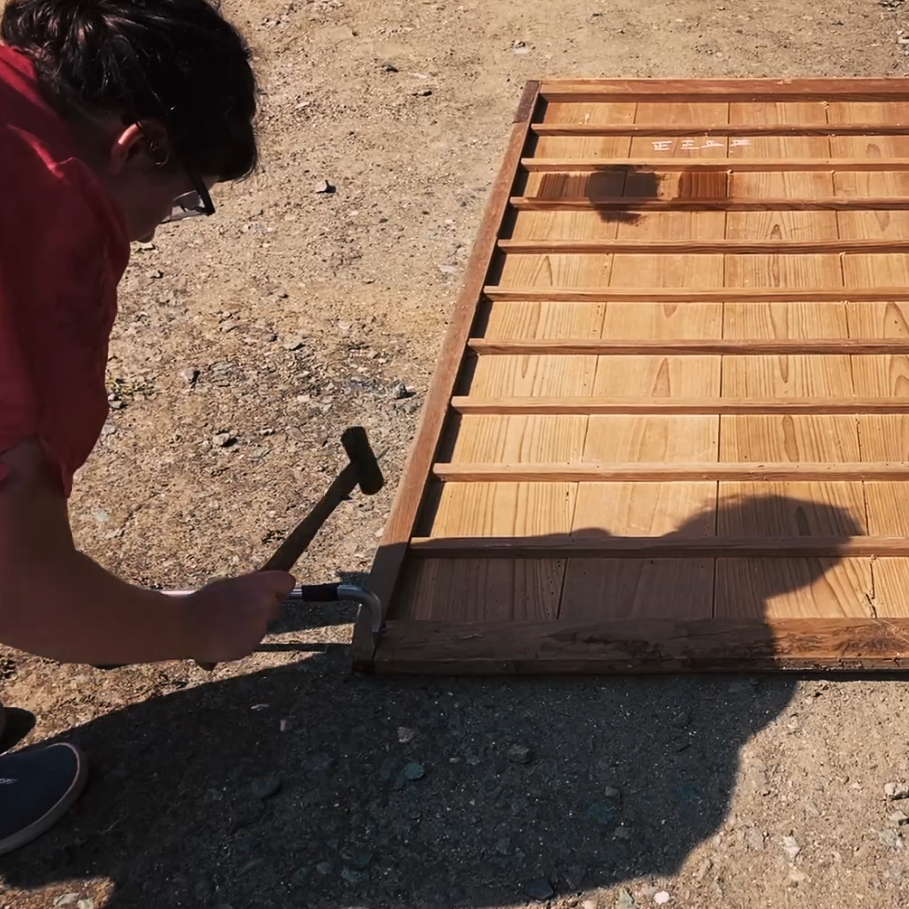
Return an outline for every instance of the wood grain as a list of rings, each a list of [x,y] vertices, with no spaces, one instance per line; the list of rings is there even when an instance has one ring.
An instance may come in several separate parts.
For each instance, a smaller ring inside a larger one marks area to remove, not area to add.
[[[535,674],[595,674],[793,671],[855,672],[905,670],[909,664],[909,619],[824,618],[790,619],[681,619],[540,623],[423,623],[391,622],[374,662],[361,668],[382,673],[431,673],[445,675]]]
[[[676,340],[630,340],[609,338],[592,340],[572,338],[564,340],[516,338],[515,337],[471,338],[468,343],[468,349],[481,356],[545,355],[550,356],[605,356],[656,355],[675,356],[726,355],[752,356],[765,355],[864,355],[877,356],[883,354],[909,355],[909,337],[883,338],[870,338],[866,337],[821,339],[815,338],[775,338],[699,339],[683,338]],[[692,307],[687,307],[682,312],[691,312]]]
[[[905,286],[844,287],[840,286],[791,289],[776,285],[747,288],[722,288],[701,286],[701,272],[694,267],[689,257],[677,257],[681,276],[690,275],[695,282],[694,287],[638,287],[634,288],[601,286],[554,286],[544,289],[534,286],[487,286],[483,291],[491,301],[550,302],[613,302],[641,303],[658,302],[677,303],[698,302],[702,303],[743,302],[860,302],[909,301],[909,289]],[[612,263],[612,256],[603,256],[604,266],[599,274],[601,279],[608,278]],[[589,258],[562,256],[562,260]],[[829,265],[839,257],[826,257]],[[523,257],[515,257],[514,262]]]
[[[663,198],[644,196],[611,197],[606,195],[593,195],[581,198],[566,197],[554,198],[527,195],[513,197],[510,204],[519,211],[627,211],[629,219],[641,211],[710,211],[821,210],[897,211],[909,208],[908,187],[903,186],[902,191],[891,196],[816,196],[806,199],[789,198],[774,196],[747,198],[734,194],[739,191],[739,186],[733,182],[730,195],[717,198],[705,196],[693,198],[670,195]],[[845,178],[868,175],[835,175],[837,184],[845,189]],[[904,178],[909,184],[909,174],[892,174],[887,176]]]
[[[807,157],[788,159],[773,157],[749,159],[734,157],[723,158],[717,157],[706,159],[686,159],[684,166],[685,171],[774,172],[790,173],[819,171],[826,172],[879,172],[883,171],[902,172],[909,171],[909,160],[899,157],[877,158],[873,159],[848,157],[838,158],[821,158]],[[607,170],[630,170],[658,172],[679,171],[679,162],[670,157],[665,158],[647,157],[605,158],[523,158],[520,165],[529,172],[591,172]]]

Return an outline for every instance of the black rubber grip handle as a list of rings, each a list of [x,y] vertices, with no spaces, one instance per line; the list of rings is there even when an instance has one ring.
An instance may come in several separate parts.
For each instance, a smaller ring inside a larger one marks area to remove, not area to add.
[[[305,603],[331,603],[339,601],[339,585],[335,584],[325,584],[321,585],[314,585],[302,586],[299,588],[301,601]]]

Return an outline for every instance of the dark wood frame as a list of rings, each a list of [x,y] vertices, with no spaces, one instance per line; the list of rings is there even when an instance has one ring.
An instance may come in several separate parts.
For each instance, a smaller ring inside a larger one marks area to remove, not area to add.
[[[909,619],[675,619],[584,624],[560,622],[453,623],[390,620],[378,648],[365,614],[356,623],[353,645],[354,668],[365,672],[471,674],[721,672],[795,670],[853,671],[905,669],[909,657]],[[541,299],[543,292],[485,287],[509,204],[520,209],[619,208],[644,210],[706,208],[710,199],[670,200],[632,199],[534,201],[512,196],[530,135],[610,134],[611,127],[539,129],[532,122],[540,101],[802,101],[835,98],[842,101],[909,100],[909,78],[880,79],[728,80],[588,80],[529,82],[524,88],[502,164],[489,198],[418,429],[371,573],[370,584],[388,613],[407,557],[457,557],[459,541],[428,541],[413,538],[463,363],[478,342],[470,334],[482,299]],[[724,299],[844,300],[908,299],[906,288],[838,289],[801,291],[708,289],[692,292],[661,289],[626,292],[621,299],[705,300],[713,293]],[[909,207],[909,199],[839,199],[712,201],[718,210],[764,208],[789,210]],[[804,541],[807,554],[815,556],[907,554],[909,540],[885,538]],[[556,540],[540,540],[522,547],[510,541],[474,541],[464,550],[494,557],[585,557],[579,541],[561,548]],[[684,557],[693,544],[679,541],[603,541],[592,540],[587,547],[588,557],[616,551],[624,558],[641,543],[649,544],[649,556]],[[894,341],[817,341],[817,349],[884,351],[897,346]],[[806,135],[855,134],[858,127],[784,127],[774,128],[775,133]],[[567,295],[568,301],[616,300],[615,290],[582,288]],[[745,169],[747,161],[703,162],[706,169]],[[676,130],[644,126],[636,130],[639,135],[674,135]],[[868,132],[909,135],[909,127],[869,127]],[[865,163],[852,160],[817,164],[861,170]],[[902,159],[885,162],[895,170],[909,170],[909,162]],[[896,473],[907,468],[896,464],[867,466]],[[621,355],[621,343],[605,341],[598,345]],[[809,348],[812,342],[778,342],[783,347]],[[808,472],[834,469],[836,465],[811,465]],[[580,163],[580,169],[600,168],[597,161]],[[702,128],[704,133],[728,131],[731,127]],[[817,169],[814,162],[801,162],[805,169]],[[752,134],[770,131],[758,126]],[[699,546],[710,554],[706,540]],[[720,342],[696,342],[702,347]]]

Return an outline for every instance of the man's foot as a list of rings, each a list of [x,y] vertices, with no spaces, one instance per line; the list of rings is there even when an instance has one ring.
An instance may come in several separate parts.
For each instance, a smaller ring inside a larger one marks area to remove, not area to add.
[[[0,855],[13,851],[41,836],[63,818],[84,790],[88,774],[86,757],[73,745],[63,743],[0,756]]]

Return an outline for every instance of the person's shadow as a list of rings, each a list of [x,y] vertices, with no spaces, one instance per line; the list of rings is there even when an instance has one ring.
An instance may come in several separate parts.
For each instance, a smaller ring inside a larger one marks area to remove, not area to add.
[[[67,736],[90,752],[97,777],[76,814],[38,842],[0,861],[8,885],[26,888],[97,876],[111,877],[118,887],[109,905],[119,907],[233,906],[382,907],[488,907],[613,886],[644,875],[673,875],[692,850],[720,828],[727,812],[744,743],[787,708],[796,680],[785,674],[762,679],[707,677],[421,679],[350,676],[348,654],[331,648],[294,664],[178,692],[100,717]],[[802,535],[848,538],[861,533],[860,522],[840,508],[776,496],[737,501],[691,519],[675,534]],[[838,558],[794,560],[785,571],[770,561],[743,569],[749,590],[775,609],[798,589],[824,603],[826,577],[841,568]],[[650,585],[647,602],[627,597],[632,612],[686,595],[677,582],[672,590]],[[618,582],[609,588],[591,586],[592,601],[620,591]]]

